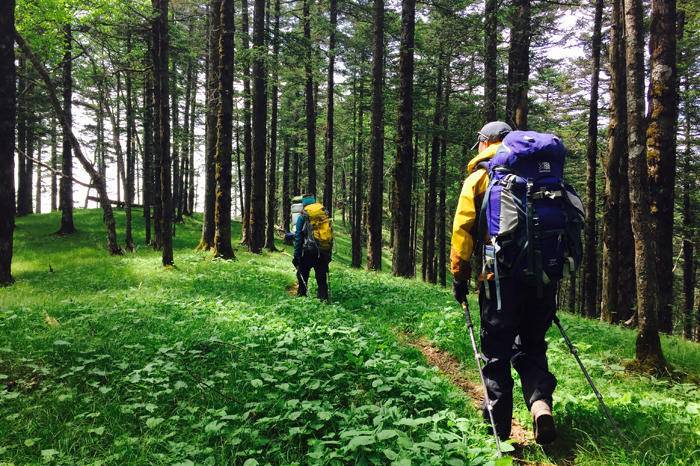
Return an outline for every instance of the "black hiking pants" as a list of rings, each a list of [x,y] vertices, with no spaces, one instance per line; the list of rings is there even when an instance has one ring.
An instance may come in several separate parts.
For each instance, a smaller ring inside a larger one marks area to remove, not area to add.
[[[481,350],[486,362],[483,371],[489,398],[492,403],[497,432],[500,438],[506,439],[510,436],[513,404],[513,390],[514,382],[511,376],[511,363],[520,376],[524,398],[528,408],[536,401],[543,400],[551,405],[553,392],[556,386],[556,379],[549,369],[546,355],[547,345],[545,335],[552,323],[556,308],[557,283],[551,283],[543,288],[542,298],[537,298],[537,289],[511,278],[505,277],[500,279],[501,311],[497,310],[496,289],[494,282],[482,283],[479,296],[481,315]],[[485,286],[489,286],[489,298],[486,297]],[[484,408],[484,416],[488,423],[488,413]]]
[[[330,260],[330,256],[323,253],[319,255],[308,254],[302,255],[298,269],[298,274],[301,278],[298,287],[298,296],[306,296],[308,291],[307,286],[309,282],[311,268],[314,269],[317,285],[317,297],[322,300],[328,300],[328,283],[327,279]]]

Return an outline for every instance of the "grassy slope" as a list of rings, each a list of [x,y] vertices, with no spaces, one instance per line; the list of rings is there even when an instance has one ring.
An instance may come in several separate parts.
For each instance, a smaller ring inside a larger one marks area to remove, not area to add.
[[[489,459],[491,442],[469,403],[423,362],[418,353],[396,342],[395,331],[425,335],[473,368],[461,314],[445,290],[423,284],[347,268],[349,241],[341,234],[332,271],[333,306],[289,297],[284,290],[295,278],[286,253],[253,256],[239,250],[237,262],[210,261],[206,255],[192,251],[201,225],[194,219],[179,227],[175,243],[177,270],[162,270],[158,255],[147,248],[122,258],[109,258],[101,249],[103,234],[97,211],[75,213],[80,234],[66,239],[49,236],[58,223],[56,214],[20,219],[16,236],[15,287],[0,290],[0,394],[0,462],[39,462],[45,459],[66,463],[104,461],[115,463],[229,462],[255,458],[262,463],[382,462],[407,458],[417,463],[478,462]],[[633,353],[634,332],[564,315],[564,320],[602,392],[630,440],[629,445],[612,435],[574,362],[555,333],[550,334],[550,361],[559,381],[555,404],[562,440],[545,452],[534,446],[523,452],[529,459],[556,461],[572,459],[579,463],[687,463],[698,453],[700,392],[696,385],[680,384],[622,373],[621,363]],[[700,347],[671,337],[663,339],[666,356],[678,369],[700,375]],[[527,413],[519,400],[517,416],[527,425]],[[137,240],[142,242],[140,221],[136,221]]]

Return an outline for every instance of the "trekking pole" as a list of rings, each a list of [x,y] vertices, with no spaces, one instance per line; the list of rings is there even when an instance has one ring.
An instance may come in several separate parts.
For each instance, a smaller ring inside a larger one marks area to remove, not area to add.
[[[493,433],[495,439],[498,457],[502,457],[502,453],[500,444],[500,440],[497,433],[493,412],[493,407],[489,398],[485,380],[481,364],[481,360],[474,334],[474,328],[470,313],[469,307],[466,299],[462,304],[469,333],[473,352],[476,362],[484,392],[484,401],[488,414]]]
[[[297,266],[295,266],[296,274],[298,278],[303,284],[306,290],[308,295],[308,286]]]
[[[582,362],[578,354],[578,351],[564,330],[558,317],[555,314],[553,321],[558,328],[569,350],[576,360],[588,383],[592,389],[607,420],[622,439],[627,440],[627,439],[614,420],[607,406],[604,401],[602,396],[596,387],[588,372]]]

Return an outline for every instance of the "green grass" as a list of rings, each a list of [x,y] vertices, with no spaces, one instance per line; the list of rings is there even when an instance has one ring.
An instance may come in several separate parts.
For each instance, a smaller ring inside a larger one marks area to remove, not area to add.
[[[15,285],[0,290],[0,463],[221,464],[310,464],[345,463],[376,464],[477,464],[493,461],[493,443],[470,401],[425,362],[418,352],[397,340],[398,332],[425,336],[463,361],[470,376],[475,376],[462,316],[447,290],[425,284],[347,268],[350,242],[337,222],[338,250],[331,266],[332,305],[290,297],[286,290],[295,280],[288,253],[252,255],[238,249],[236,262],[213,261],[208,254],[194,252],[202,222],[196,217],[179,226],[174,240],[176,269],[162,269],[159,254],[146,247],[122,257],[109,257],[103,249],[104,237],[99,211],[76,211],[77,236],[52,237],[59,221],[56,214],[20,218],[16,234]],[[606,424],[588,387],[557,333],[550,333],[550,363],[559,380],[554,407],[562,439],[547,451],[532,445],[521,453],[531,461],[621,464],[691,464],[700,451],[700,391],[697,386],[626,373],[621,365],[633,355],[634,332],[563,314],[562,319],[630,443],[617,439]],[[700,347],[676,338],[662,338],[666,356],[675,367],[695,376],[700,375]],[[530,424],[521,401],[515,413],[525,426]],[[137,243],[143,244],[141,217],[135,225]]]

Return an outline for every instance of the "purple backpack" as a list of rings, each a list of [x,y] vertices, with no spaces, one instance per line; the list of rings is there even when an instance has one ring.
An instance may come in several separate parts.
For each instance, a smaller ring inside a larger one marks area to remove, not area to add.
[[[582,254],[581,234],[584,218],[583,205],[575,190],[563,181],[563,169],[567,151],[558,136],[530,131],[513,131],[506,136],[492,159],[483,165],[489,172],[490,180],[480,211],[478,236],[483,242],[483,273],[494,273],[499,310],[501,306],[499,279],[506,276],[512,276],[535,286],[540,297],[544,285],[562,278],[566,267],[572,275],[581,262]]]

